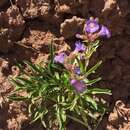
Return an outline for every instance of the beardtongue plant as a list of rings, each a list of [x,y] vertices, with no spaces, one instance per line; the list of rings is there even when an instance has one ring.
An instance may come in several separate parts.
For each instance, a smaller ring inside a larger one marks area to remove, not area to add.
[[[11,80],[15,86],[15,90],[9,98],[13,100],[19,101],[20,100],[28,102],[28,110],[33,122],[40,120],[43,125],[47,130],[52,130],[54,126],[61,130],[65,130],[67,123],[71,120],[79,123],[85,127],[89,130],[96,130],[98,125],[102,118],[102,117],[106,110],[106,106],[101,102],[95,99],[94,97],[99,94],[106,94],[111,95],[111,90],[102,88],[97,88],[93,85],[101,79],[99,76],[95,79],[89,79],[88,76],[93,73],[94,73],[96,69],[101,65],[101,60],[91,68],[89,66],[89,61],[92,55],[96,50],[99,45],[98,37],[104,36],[108,38],[110,37],[110,33],[108,29],[103,25],[99,25],[97,19],[91,18],[87,20],[84,29],[84,35],[76,34],[76,37],[80,39],[75,43],[75,50],[68,55],[66,52],[62,52],[56,55],[54,49],[51,43],[50,52],[50,56],[45,66],[39,65],[35,65],[26,61],[25,64],[29,67],[30,71],[25,70],[19,67],[21,70],[21,74]],[[19,92],[26,92],[26,96],[19,96]]]

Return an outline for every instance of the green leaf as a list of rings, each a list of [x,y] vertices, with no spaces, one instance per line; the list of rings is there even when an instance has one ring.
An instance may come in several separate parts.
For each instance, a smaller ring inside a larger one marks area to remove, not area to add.
[[[99,45],[99,40],[94,41],[96,42],[89,42],[87,46],[88,50],[87,48],[86,55],[87,59],[90,59],[93,53],[95,52]]]
[[[112,95],[111,90],[107,89],[95,88],[91,88],[93,89],[89,89],[88,88],[87,93],[94,94],[105,94]]]
[[[69,81],[69,75],[65,73],[60,77],[63,79],[61,79],[63,82],[65,87],[69,87],[68,83]]]
[[[37,111],[34,116],[34,118],[31,123],[32,123],[36,121],[42,117],[43,116],[43,112],[41,112],[41,113]]]
[[[84,110],[84,114],[85,113],[90,117],[96,120],[97,119],[93,113],[91,111],[87,110],[88,111]]]
[[[66,113],[62,108],[61,111],[61,117],[63,122],[67,121],[66,120]]]
[[[76,60],[81,71],[82,73],[84,70],[84,66],[81,60],[78,59],[78,57],[76,57]]]
[[[98,106],[95,100],[89,96],[87,95],[83,98],[96,110],[97,110],[97,106]]]
[[[33,104],[31,102],[28,107],[28,111],[30,115],[32,112]]]
[[[83,80],[86,85],[92,85],[101,80],[101,77],[91,80],[85,79]]]
[[[57,118],[59,125],[59,130],[64,130],[63,127],[63,122],[61,114],[60,108],[56,108],[58,109],[55,111],[57,111],[56,116],[57,114]]]
[[[21,83],[14,79],[11,79],[12,84],[15,85],[16,89],[23,88],[25,87],[25,85]]]
[[[21,96],[16,96],[14,93],[12,96],[11,94],[8,98],[11,100],[18,101],[27,100],[29,98]]]
[[[28,85],[26,84],[31,85],[34,84],[28,79],[21,77],[17,77],[16,80],[17,80],[24,84],[24,85]]]
[[[30,122],[32,123],[40,119],[42,120],[45,114],[46,115],[48,112],[48,110],[43,108],[39,108],[34,114],[33,117],[34,119]],[[44,126],[45,128],[46,126],[43,122]]]
[[[31,63],[31,62],[26,61],[24,62],[28,67],[29,65],[29,67],[33,73],[38,73],[36,72],[40,73],[41,73],[41,72],[37,66],[37,65]]]
[[[87,71],[85,75],[87,76],[91,74],[91,73],[95,73],[95,70],[101,65],[102,61],[99,61],[99,62]]]
[[[67,115],[67,117],[76,122],[80,124],[81,124],[87,128],[88,128],[87,124],[82,121],[76,117],[69,115]]]
[[[44,127],[47,128],[45,121],[41,118],[41,122]]]
[[[55,76],[57,80],[60,80],[60,77],[58,72],[55,72]]]
[[[75,107],[77,103],[77,101],[79,98],[80,97],[76,96],[73,101],[70,107],[70,111],[74,111],[73,110]]]

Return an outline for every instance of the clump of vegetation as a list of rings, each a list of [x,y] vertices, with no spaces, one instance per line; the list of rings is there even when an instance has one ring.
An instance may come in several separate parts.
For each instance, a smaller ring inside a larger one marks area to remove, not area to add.
[[[24,101],[28,101],[29,105],[28,106],[28,110],[32,117],[32,122],[40,120],[44,127],[48,130],[52,130],[53,127],[56,126],[61,130],[65,130],[66,125],[69,120],[73,120],[79,123],[84,126],[89,130],[96,130],[97,127],[102,117],[106,110],[105,104],[99,101],[96,101],[94,97],[96,95],[106,94],[111,95],[111,90],[102,88],[97,88],[93,85],[97,82],[101,80],[100,76],[95,79],[89,79],[88,76],[95,72],[97,68],[101,65],[101,60],[91,68],[89,66],[89,61],[92,55],[96,50],[100,43],[98,39],[101,36],[105,36],[108,38],[110,37],[110,33],[107,27],[103,26],[98,23],[97,19],[91,18],[87,20],[84,29],[84,35],[76,34],[76,37],[79,38],[79,41],[76,41],[74,51],[70,53],[66,52],[62,52],[56,55],[54,48],[52,43],[50,47],[50,55],[48,61],[44,66],[40,65],[36,65],[28,62],[24,62],[26,63],[29,69],[29,71],[22,69],[20,75],[12,79],[12,83],[15,85],[15,89],[13,93],[9,98],[13,100],[19,101],[20,100]],[[25,97],[17,95],[21,92],[26,92],[27,94]]]

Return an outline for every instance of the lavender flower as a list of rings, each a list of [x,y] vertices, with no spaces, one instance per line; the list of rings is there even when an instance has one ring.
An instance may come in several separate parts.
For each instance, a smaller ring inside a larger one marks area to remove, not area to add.
[[[84,85],[83,81],[75,80],[77,79],[72,79],[70,82],[71,84],[77,92],[83,92],[86,88],[85,83]]]
[[[94,33],[99,30],[99,25],[97,21],[95,20],[97,19],[90,19],[92,20],[87,20],[86,22],[85,31],[88,33]]]
[[[56,63],[60,63],[63,64],[64,62],[64,60],[67,55],[63,52],[61,53],[59,53],[56,57],[55,55],[54,60]]]
[[[76,51],[80,52],[85,51],[86,48],[84,44],[83,45],[80,41],[76,41],[75,44],[75,51]]]
[[[99,30],[99,35],[102,36],[107,36],[105,37],[109,38],[111,37],[111,33],[110,32],[106,26],[102,25],[100,32]]]
[[[81,73],[81,72],[79,67],[75,67],[74,70],[75,74],[76,74],[80,75]]]

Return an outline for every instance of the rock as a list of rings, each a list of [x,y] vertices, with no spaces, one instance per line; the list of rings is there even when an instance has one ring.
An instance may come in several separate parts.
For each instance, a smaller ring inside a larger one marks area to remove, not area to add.
[[[26,18],[39,18],[44,21],[48,22],[54,25],[58,25],[58,26],[63,23],[66,19],[70,19],[70,17],[77,16],[84,18],[92,16],[99,17],[102,23],[106,25],[110,28],[111,31],[113,36],[117,35],[121,35],[124,31],[128,34],[130,34],[129,24],[129,20],[127,20],[129,16],[130,10],[129,0],[124,0],[122,3],[122,0],[117,0],[119,1],[113,0],[97,0],[95,3],[95,0],[90,0],[92,1],[86,0],[76,0],[78,1],[72,0],[69,1],[65,0],[64,1],[58,0],[53,0],[55,1],[47,0],[40,0],[42,1],[37,0],[33,1],[29,0],[16,0],[16,5],[20,8],[22,15]]]
[[[123,101],[121,100],[117,100],[115,104],[115,106],[113,110],[114,111],[110,113],[108,120],[108,124],[107,126],[108,130],[117,130],[117,128],[120,130],[129,130],[130,126],[129,122],[130,118],[129,120],[130,110],[130,108],[127,108],[127,107]],[[120,125],[123,124],[125,125]],[[111,129],[109,128],[112,127]]]
[[[4,18],[6,23],[10,26],[14,26],[17,27],[23,25],[25,22],[20,12],[18,7],[14,5],[9,8],[8,9],[5,14]]]
[[[48,32],[46,33],[42,31],[36,30],[31,30],[30,32],[30,36],[29,37],[25,37],[21,42],[22,42],[22,44],[29,46],[33,46],[31,47],[38,51],[44,52],[45,53],[49,53],[49,44],[54,37],[54,35],[52,33]]]
[[[42,16],[47,15],[48,15],[50,8],[51,10],[50,4],[51,6],[50,1],[51,0],[45,0],[47,1],[41,0],[34,0],[36,1],[28,0],[23,0],[25,1],[21,0],[16,0],[16,4],[20,9],[22,13],[23,16],[27,18],[34,18],[38,17],[42,15]]]
[[[67,19],[61,24],[60,28],[60,32],[65,39],[67,39],[75,36],[76,33],[82,33],[83,31],[84,24],[85,20],[77,17],[75,16],[74,15],[71,19]]]
[[[14,42],[20,39],[23,32],[25,28],[24,21],[22,15],[21,15],[19,10],[16,6],[12,6],[5,12],[1,12],[0,14],[0,18],[2,18],[2,21],[0,21],[0,28],[1,26],[0,31],[0,52],[7,53],[12,46],[13,46]]]

